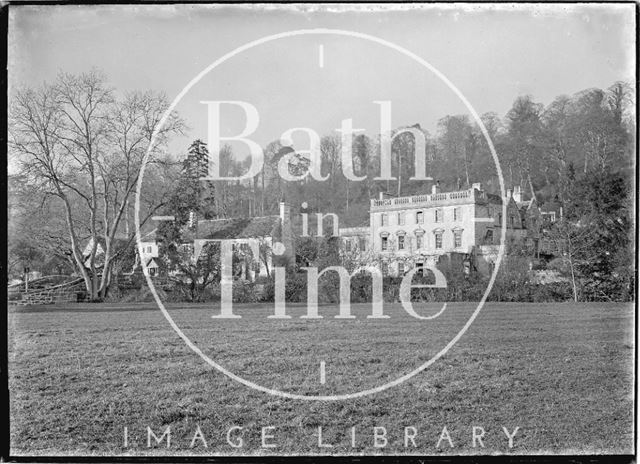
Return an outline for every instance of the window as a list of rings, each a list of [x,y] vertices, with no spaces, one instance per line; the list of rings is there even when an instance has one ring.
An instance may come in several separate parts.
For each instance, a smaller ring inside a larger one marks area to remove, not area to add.
[[[367,246],[366,245],[366,240],[364,237],[360,237],[359,240],[359,248],[361,252],[367,251],[366,250]]]
[[[405,249],[405,237],[404,235],[400,235],[399,237],[398,235],[398,249],[401,250]]]
[[[400,212],[398,213],[397,214],[397,224],[400,225],[404,225],[405,221],[404,220],[404,214]]]
[[[435,248],[437,249],[441,249],[442,247],[442,232],[440,231],[436,232],[435,233]]]
[[[147,248],[147,253],[151,253],[152,252],[152,248],[153,247],[149,246]]]
[[[398,273],[399,275],[403,275],[405,271],[405,267],[403,262],[399,262],[398,265]]]
[[[350,239],[346,239],[345,244],[345,248],[347,252],[351,252],[352,250],[352,243]]]
[[[486,244],[493,244],[493,230],[489,229],[490,230],[487,230],[485,235],[484,242]]]
[[[416,213],[416,223],[419,224],[423,224],[424,222],[424,216],[422,211],[420,211]]]
[[[471,264],[468,260],[465,260],[463,263],[463,271],[465,275],[469,275],[470,274]]]
[[[388,225],[388,215],[386,213],[382,213],[381,216],[381,225],[384,226]]]
[[[415,266],[416,268],[416,275],[424,276],[424,263],[422,262],[417,262]]]
[[[514,227],[515,223],[515,218],[514,216],[510,216],[510,224],[512,228]]]
[[[383,251],[387,251],[388,249],[388,237],[384,236],[385,237],[381,237],[381,250]]]
[[[382,262],[382,272],[383,276],[384,276],[388,275],[388,263],[386,262]]]
[[[541,216],[542,219],[550,222],[553,223],[556,221],[556,213],[554,212],[543,212],[542,211]]]
[[[455,230],[453,231],[454,237],[454,244],[455,248],[459,248],[462,247],[462,230]]]
[[[423,236],[422,234],[418,234],[417,236],[416,234],[416,248],[418,249],[422,248],[423,244]]]
[[[501,226],[502,223],[502,215],[500,212],[498,215],[498,221]]]
[[[454,221],[460,221],[462,220],[462,216],[461,212],[462,212],[461,208],[457,207],[459,208],[454,208]]]
[[[443,211],[440,209],[436,209],[435,212],[435,222],[442,222],[443,220]]]
[[[156,270],[158,270],[154,267],[155,268],[148,268],[148,271],[150,276],[155,276],[156,274]]]

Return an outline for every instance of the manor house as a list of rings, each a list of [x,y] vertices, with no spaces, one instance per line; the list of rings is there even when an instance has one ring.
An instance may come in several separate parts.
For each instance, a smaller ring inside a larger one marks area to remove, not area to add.
[[[480,183],[474,183],[470,189],[450,192],[441,192],[438,184],[433,186],[431,194],[426,194],[392,198],[385,198],[384,194],[370,201],[370,223],[369,227],[341,228],[340,233],[346,254],[352,253],[372,262],[379,262],[384,275],[403,275],[408,269],[436,265],[445,255],[448,259],[456,255],[464,264],[466,272],[474,268],[483,273],[490,272],[497,257],[502,227],[502,197],[484,191]],[[506,212],[507,240],[526,243],[534,247],[533,254],[538,246],[541,217],[535,198],[524,202],[520,186],[507,192],[508,202]]]

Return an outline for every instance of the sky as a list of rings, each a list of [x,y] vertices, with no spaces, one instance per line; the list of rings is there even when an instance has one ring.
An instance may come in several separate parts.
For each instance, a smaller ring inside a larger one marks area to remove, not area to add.
[[[172,102],[195,77],[222,56],[246,44],[271,35],[303,29],[338,29],[370,35],[409,51],[429,63],[461,92],[478,114],[493,111],[503,118],[517,96],[527,94],[547,105],[557,96],[595,87],[605,88],[618,80],[635,81],[635,5],[588,4],[416,5],[182,5],[24,6],[12,4],[10,9],[9,30],[9,87],[36,86],[55,79],[57,72],[81,73],[97,66],[105,72],[111,85],[120,92],[148,89],[163,92]],[[307,127],[322,135],[334,133],[344,119],[351,118],[355,127],[374,137],[380,130],[379,100],[392,102],[392,127],[417,124],[433,133],[442,116],[469,113],[459,97],[433,72],[397,50],[362,38],[331,34],[289,36],[257,45],[232,57],[202,77],[174,107],[190,127],[186,135],[173,141],[171,149],[182,152],[195,137],[207,141],[209,124],[206,101],[243,101],[255,107],[259,117],[258,127],[248,137],[264,146],[290,128]],[[246,127],[246,114],[239,105],[223,104],[219,122],[222,136],[236,136]],[[244,143],[231,144],[240,158],[247,150]],[[304,144],[305,137],[298,133],[293,142]]]

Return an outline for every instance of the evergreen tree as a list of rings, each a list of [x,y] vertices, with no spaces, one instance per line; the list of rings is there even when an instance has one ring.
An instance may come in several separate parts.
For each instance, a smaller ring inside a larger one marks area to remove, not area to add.
[[[198,256],[194,256],[193,241],[197,234],[199,220],[213,217],[215,213],[214,202],[215,189],[212,182],[200,179],[207,173],[208,159],[208,151],[205,143],[199,140],[195,140],[188,149],[188,155],[183,164],[183,170],[166,206],[166,214],[174,216],[175,220],[161,223],[157,233],[160,238],[159,252],[161,265],[161,273],[171,278],[188,299],[195,301],[202,299],[206,288],[220,278],[220,261],[219,244],[207,244]]]

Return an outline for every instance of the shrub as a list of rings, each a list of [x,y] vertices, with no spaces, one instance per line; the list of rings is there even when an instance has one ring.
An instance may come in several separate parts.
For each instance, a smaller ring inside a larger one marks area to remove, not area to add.
[[[130,303],[154,302],[155,300],[151,291],[147,286],[137,289],[133,289],[119,290],[113,294],[110,294],[105,301],[111,302]],[[168,301],[168,293],[159,288],[155,288],[162,301]]]
[[[259,301],[259,296],[256,291],[255,284],[249,281],[242,279],[233,281],[233,302],[242,303],[253,303]]]
[[[400,285],[403,278],[397,277],[386,276],[383,280],[383,296],[384,302],[396,302],[400,301]]]
[[[372,280],[371,276],[366,273],[363,273],[354,275],[351,281],[350,294],[352,303],[362,303],[371,302],[373,297]]]
[[[307,277],[306,272],[292,272],[287,274],[286,278],[285,295],[285,301],[290,302],[307,302]]]
[[[573,301],[573,291],[570,282],[555,282],[542,285],[532,285],[532,289],[531,293],[532,297],[532,302],[546,302],[569,301]]]
[[[290,302],[307,302],[307,277],[305,272],[288,272],[285,277],[285,301]],[[263,290],[261,295],[259,295],[259,301],[272,302],[275,300],[275,281],[273,275],[263,281]]]

